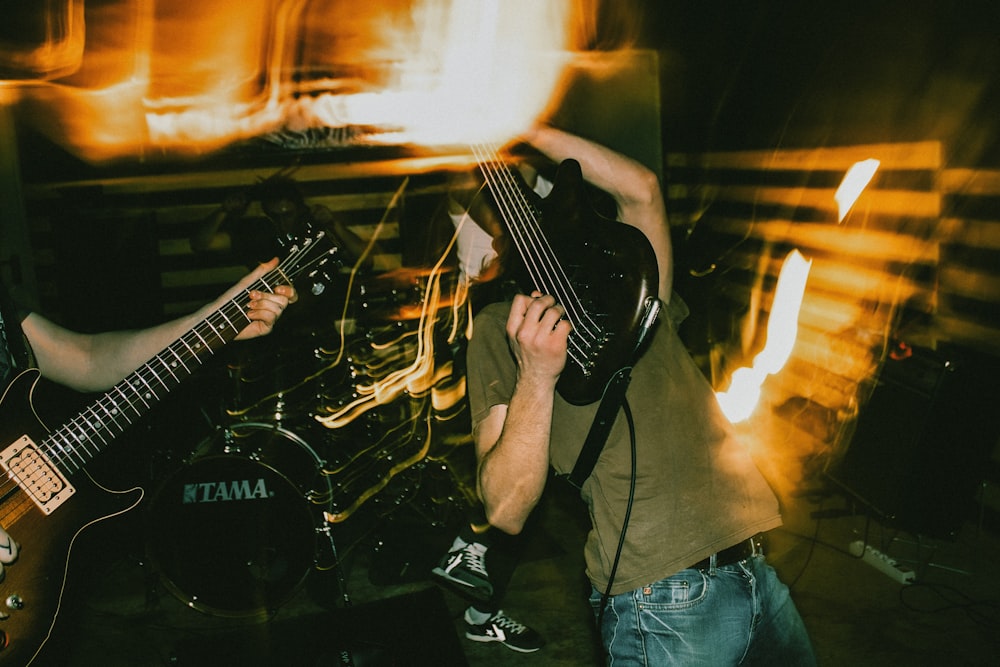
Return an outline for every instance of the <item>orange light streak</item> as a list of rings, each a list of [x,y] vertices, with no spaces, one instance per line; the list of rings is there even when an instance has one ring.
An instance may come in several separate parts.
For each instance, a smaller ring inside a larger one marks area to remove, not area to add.
[[[37,81],[25,90],[30,119],[54,141],[87,160],[97,162],[160,151],[182,154],[202,154],[241,140],[309,129],[375,127],[363,141],[445,147],[484,141],[506,141],[528,127],[550,104],[572,55],[571,43],[577,0],[398,0],[380,3],[328,2],[324,3],[210,0],[198,4],[179,0],[126,0],[110,10],[94,11],[88,26],[86,49],[73,76],[56,81]]]
[[[729,389],[723,392],[717,392],[716,397],[724,413],[731,423],[738,423],[749,418],[758,404],[761,386],[768,375],[776,374],[786,363],[793,349],[797,335],[799,313],[812,260],[806,260],[798,250],[793,250],[786,257],[780,271],[768,324],[765,348],[754,358],[751,368],[739,368],[733,373]]]
[[[870,182],[880,165],[879,159],[867,159],[855,163],[849,168],[835,193],[834,198],[838,205],[838,223],[842,222],[858,198]]]
[[[398,339],[380,347],[394,354],[393,361],[409,359],[408,365],[392,368],[392,364],[386,364],[388,371],[384,376],[367,383],[355,384],[356,399],[325,416],[315,416],[316,421],[331,429],[341,428],[351,423],[363,413],[380,405],[384,405],[405,395],[420,396],[427,394],[435,384],[443,379],[439,368],[435,365],[434,336],[442,309],[442,277],[450,272],[443,266],[458,235],[453,235],[452,240],[444,250],[428,275],[427,292],[421,303],[421,313],[416,331],[403,333]],[[401,344],[403,340],[416,337],[405,345]],[[377,351],[379,346],[372,345],[372,349]]]

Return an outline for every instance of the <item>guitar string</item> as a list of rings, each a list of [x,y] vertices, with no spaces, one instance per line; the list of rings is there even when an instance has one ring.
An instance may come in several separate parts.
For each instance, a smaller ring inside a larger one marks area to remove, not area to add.
[[[477,157],[483,167],[484,177],[488,180],[496,195],[495,199],[509,223],[508,228],[519,243],[515,244],[533,280],[540,290],[554,295],[567,312],[567,317],[573,325],[572,347],[586,357],[587,351],[580,348],[580,344],[589,349],[597,337],[591,329],[594,325],[575,292],[573,287],[547,239],[539,228],[535,208],[528,202],[522,189],[511,172],[504,166],[490,168],[489,165],[499,163],[495,148],[491,154],[493,159],[486,159],[485,148],[477,148]],[[575,362],[582,366],[585,362],[572,353]]]
[[[18,473],[11,471],[12,481],[26,491],[20,501],[21,505],[29,506],[35,502],[31,497],[34,493],[42,504],[49,500],[47,495],[52,488],[51,467],[56,465],[63,475],[71,475],[80,470],[85,462],[97,454],[87,449],[86,442],[99,440],[106,446],[118,435],[146,412],[139,403],[143,403],[147,409],[152,406],[144,400],[133,401],[125,390],[125,385],[129,385],[132,393],[138,393],[132,379],[148,369],[153,359],[103,395],[96,403],[111,419],[99,418],[93,407],[87,408],[37,445],[49,461],[47,466],[40,461],[34,461]],[[232,307],[238,312],[242,311],[235,298],[226,303],[224,307]],[[193,349],[188,353],[189,361],[202,362]],[[196,326],[203,327],[213,319],[222,322],[214,314]],[[129,423],[124,426],[118,422],[118,416]],[[5,481],[1,488],[6,495],[8,485]],[[112,433],[112,424],[117,429],[117,433]],[[181,338],[191,338],[190,332]],[[24,510],[15,504],[14,510]],[[113,398],[115,394],[120,395],[120,399]],[[258,288],[256,284],[247,290]],[[135,414],[130,417],[129,409]],[[148,384],[144,380],[140,385]]]
[[[514,174],[503,165],[497,172],[499,179],[497,183],[507,195],[504,201],[518,207],[517,214],[510,208],[511,215],[523,221],[522,230],[528,233],[531,244],[537,249],[537,256],[543,260],[547,260],[547,269],[553,289],[558,289],[564,306],[571,315],[571,321],[581,334],[593,338],[597,337],[591,328],[599,329],[588,314],[560,262],[538,222],[537,209],[528,201],[523,189],[517,181]],[[498,148],[492,147],[492,155],[498,155]],[[493,163],[499,163],[499,158],[495,158]]]
[[[601,330],[593,321],[576,292],[575,287],[563,268],[555,251],[551,246],[539,223],[537,209],[528,200],[523,190],[519,185],[512,171],[506,168],[501,171],[501,179],[505,181],[508,192],[513,193],[512,201],[519,202],[522,213],[520,218],[530,223],[524,226],[531,234],[536,246],[542,249],[541,256],[550,260],[554,284],[564,288],[563,297],[565,306],[573,315],[575,328],[592,340],[598,337],[591,329]]]
[[[551,265],[546,266],[545,257],[537,249],[532,252],[533,246],[537,246],[537,242],[529,236],[521,217],[511,206],[511,196],[504,196],[505,188],[501,177],[502,169],[495,168],[484,172],[484,177],[488,180],[501,214],[507,221],[507,227],[515,241],[515,246],[536,288],[545,293],[554,295],[560,304],[567,304],[567,317],[573,326],[568,342],[567,354],[580,369],[586,369],[587,352],[583,347],[589,347],[585,331],[581,329],[578,334],[575,323],[576,314],[564,291],[559,287],[559,283],[553,279]]]
[[[510,183],[513,177],[502,163],[495,148],[486,149],[486,145],[475,148],[478,150],[477,159],[482,167],[484,177],[487,181],[494,196],[494,200],[502,216],[506,220],[508,230],[516,242],[515,247],[522,259],[536,287],[542,291],[557,296],[561,302],[564,295],[554,279],[551,263],[539,246],[537,238],[532,237],[532,225],[527,224],[535,217],[524,212],[528,205],[522,202],[524,196],[520,189]],[[571,323],[575,324],[575,313],[568,312]]]
[[[252,322],[234,297],[165,349],[156,355],[102,396],[96,403],[111,420],[99,417],[93,407],[87,408],[61,428],[37,444],[52,464],[65,470],[64,474],[78,472],[88,459],[97,455],[87,449],[86,442],[96,437],[106,446],[134,423],[125,408],[113,395],[118,393],[139,419],[153,406],[140,396],[141,387],[146,387],[155,398],[159,399],[150,383],[155,379],[167,393],[178,385],[183,378],[177,378],[161,356],[168,352],[190,373],[187,362],[202,364],[202,356],[206,350],[215,354],[205,336],[210,336],[209,331],[223,343],[227,342],[219,331],[232,330],[234,337],[240,331],[230,318],[240,313],[247,323]],[[263,276],[241,293],[248,295],[251,290],[274,292],[274,286],[291,282],[288,275],[297,275],[326,261],[323,255],[301,264],[301,257],[309,252],[313,243],[306,243],[299,247],[295,247],[276,269]],[[10,472],[10,476],[0,486],[0,495],[6,495],[12,485],[26,491],[23,497],[13,507],[14,512],[5,512],[5,518],[16,512],[21,512],[26,504],[35,502],[31,499],[32,493],[46,493],[48,468],[36,462],[34,470],[29,469],[27,475]],[[161,364],[174,379],[173,386],[168,386],[151,365],[155,362]],[[123,389],[128,388],[142,400],[133,402]],[[129,423],[124,426],[117,421],[119,416]],[[133,385],[133,378],[139,379],[139,390]],[[224,312],[228,307],[233,311],[230,317]],[[111,424],[117,428],[118,433],[112,433]],[[88,413],[97,419],[93,421],[87,417]],[[207,328],[203,336],[198,330]],[[322,238],[325,233],[320,232],[317,238]],[[59,444],[60,437],[66,444]],[[72,433],[77,428],[79,435]],[[104,437],[111,434],[110,440]]]

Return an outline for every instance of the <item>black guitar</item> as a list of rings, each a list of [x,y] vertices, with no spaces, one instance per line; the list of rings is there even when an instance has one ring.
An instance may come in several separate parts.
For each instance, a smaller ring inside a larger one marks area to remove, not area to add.
[[[528,189],[518,173],[478,147],[474,147],[479,165],[520,262],[513,272],[520,288],[527,293],[535,289],[554,296],[563,307],[571,326],[567,364],[556,386],[561,396],[570,403],[583,405],[599,401],[609,380],[620,370],[633,362],[640,336],[657,313],[658,268],[654,250],[645,235],[635,227],[599,216],[590,206],[579,162],[567,160],[559,165],[551,193],[543,199]]]
[[[249,324],[243,300],[233,299],[179,338],[57,430],[50,430],[40,419],[32,402],[40,372],[28,369],[15,378],[0,397],[0,465],[5,474],[0,484],[0,522],[22,546],[18,561],[7,568],[5,580],[0,584],[0,665],[23,666],[33,663],[52,634],[66,591],[68,570],[74,545],[86,528],[135,509],[145,494],[140,487],[119,491],[104,488],[84,468],[118,437]],[[303,277],[326,278],[320,269],[338,252],[323,232],[287,243],[288,254],[280,265],[246,289],[244,296],[251,290],[273,292],[274,287]]]

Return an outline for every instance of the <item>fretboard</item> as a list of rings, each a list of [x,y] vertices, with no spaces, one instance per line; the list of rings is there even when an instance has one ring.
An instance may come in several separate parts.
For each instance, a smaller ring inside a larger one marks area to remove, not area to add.
[[[170,392],[228,343],[250,322],[244,307],[234,298],[141,366],[46,439],[41,445],[51,460],[57,463],[64,474],[72,475],[93,459],[127,429],[147,413]],[[271,290],[263,279],[240,294],[245,304],[250,289]]]

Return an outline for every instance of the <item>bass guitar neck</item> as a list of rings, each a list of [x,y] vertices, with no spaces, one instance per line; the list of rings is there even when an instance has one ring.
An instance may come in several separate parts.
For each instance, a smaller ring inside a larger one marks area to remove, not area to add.
[[[569,361],[556,387],[565,401],[581,406],[599,400],[609,380],[621,369],[630,365],[657,309],[658,269],[654,249],[644,234],[635,227],[600,216],[589,204],[580,164],[570,159],[559,165],[551,193],[543,199],[529,191],[516,172],[495,160],[480,159],[480,165],[516,254],[515,280],[526,293],[536,290],[554,296],[563,307],[572,326],[568,351]]]

